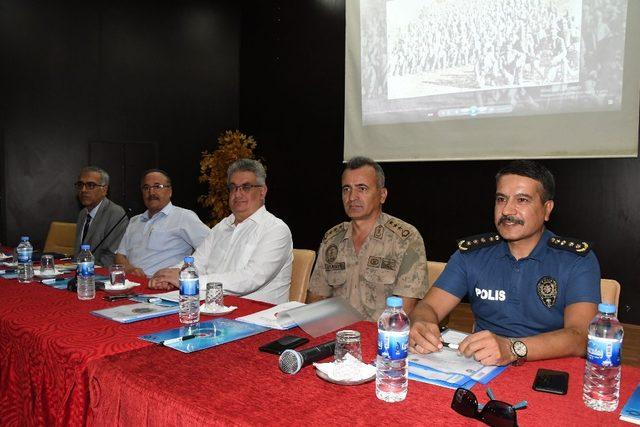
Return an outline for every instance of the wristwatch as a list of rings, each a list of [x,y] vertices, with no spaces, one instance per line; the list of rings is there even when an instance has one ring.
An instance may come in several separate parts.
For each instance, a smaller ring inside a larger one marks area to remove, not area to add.
[[[515,355],[517,359],[512,363],[515,366],[519,366],[523,364],[526,360],[527,354],[528,352],[526,344],[522,341],[518,340],[514,338],[509,338],[511,345],[511,352]]]

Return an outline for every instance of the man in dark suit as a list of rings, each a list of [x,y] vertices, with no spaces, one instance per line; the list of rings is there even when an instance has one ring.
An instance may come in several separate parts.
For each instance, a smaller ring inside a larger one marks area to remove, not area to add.
[[[78,198],[83,208],[79,214],[77,223],[75,251],[77,256],[81,244],[89,244],[97,265],[107,267],[114,263],[115,253],[128,224],[128,220],[122,207],[109,200],[106,196],[108,191],[109,177],[106,171],[94,166],[86,166],[80,172],[78,180],[74,185],[77,191]],[[115,227],[109,236],[104,238],[115,225]]]

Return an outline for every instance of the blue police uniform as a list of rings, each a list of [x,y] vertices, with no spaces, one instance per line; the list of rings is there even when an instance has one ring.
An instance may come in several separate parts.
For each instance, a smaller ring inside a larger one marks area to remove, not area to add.
[[[443,272],[433,285],[459,298],[468,295],[476,324],[476,331],[488,330],[500,336],[513,337],[526,337],[564,328],[564,309],[569,305],[580,302],[600,303],[600,272],[598,260],[586,242],[558,237],[546,229],[539,242],[529,256],[517,261],[511,254],[506,243],[497,234],[480,236],[459,241],[459,250],[452,255]]]

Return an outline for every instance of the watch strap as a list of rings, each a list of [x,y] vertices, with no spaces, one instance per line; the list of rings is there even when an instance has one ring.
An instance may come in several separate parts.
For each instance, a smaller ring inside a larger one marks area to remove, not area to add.
[[[525,346],[525,350],[526,349],[526,345],[520,340],[515,338],[508,338],[510,342],[510,349],[512,353],[516,358],[516,360],[511,364],[514,366],[518,366],[523,365],[527,358],[527,353],[523,356],[518,355],[518,354],[515,350],[515,346],[516,342],[518,342]]]

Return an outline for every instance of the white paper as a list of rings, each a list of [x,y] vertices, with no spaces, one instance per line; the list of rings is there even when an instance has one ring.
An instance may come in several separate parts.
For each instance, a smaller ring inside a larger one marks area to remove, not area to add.
[[[124,290],[132,288],[140,285],[139,283],[131,281],[127,279],[125,279],[125,281],[124,285],[112,285],[110,281],[111,280],[108,280],[104,281],[105,290],[111,291]]]
[[[248,323],[250,323],[281,330],[288,329],[296,325],[296,324],[292,319],[287,316],[285,317],[282,313],[292,309],[306,305],[306,304],[296,301],[290,301],[256,313],[238,318],[236,320]]]
[[[174,291],[170,291],[165,293],[153,294],[153,297],[157,297],[168,301],[179,302],[179,292],[180,291],[176,290]],[[199,300],[204,302],[205,298],[205,294],[201,289],[200,293],[200,297]]]
[[[484,366],[473,358],[468,358],[459,354],[457,350],[444,347],[441,351],[425,354],[410,354],[408,358],[409,362],[425,366],[444,373],[453,374],[458,374],[468,376],[477,381],[492,372],[497,367],[493,366]],[[442,336],[443,341],[459,344],[468,334],[462,332],[449,329]]]

